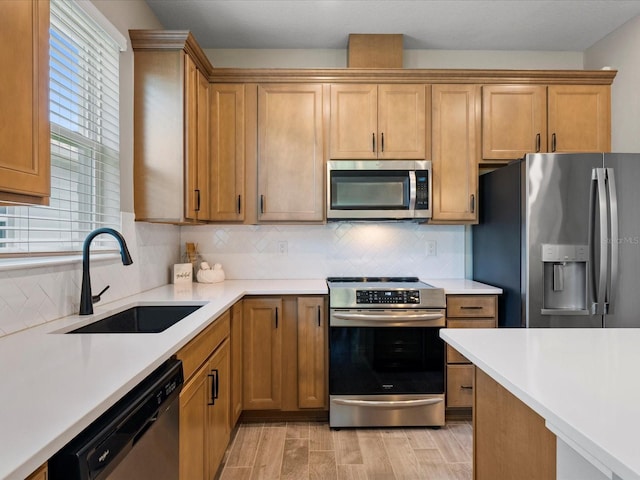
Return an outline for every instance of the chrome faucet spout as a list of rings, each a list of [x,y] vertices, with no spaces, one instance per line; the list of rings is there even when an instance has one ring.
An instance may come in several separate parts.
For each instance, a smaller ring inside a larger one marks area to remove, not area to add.
[[[93,314],[93,300],[91,291],[90,274],[89,268],[90,246],[93,239],[100,234],[106,233],[112,235],[118,242],[123,265],[131,265],[133,261],[127,247],[124,237],[117,231],[111,228],[97,228],[88,234],[84,241],[83,248],[83,268],[80,303],[79,315],[88,315]]]

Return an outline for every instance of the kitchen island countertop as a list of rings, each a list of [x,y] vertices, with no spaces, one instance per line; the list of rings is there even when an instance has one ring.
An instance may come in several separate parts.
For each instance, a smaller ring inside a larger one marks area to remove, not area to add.
[[[0,338],[0,378],[3,392],[0,401],[0,479],[22,479],[32,472],[168,358],[184,346],[207,326],[245,295],[326,295],[328,291],[325,279],[296,279],[292,280],[229,280],[216,284],[167,285],[109,303],[94,305],[94,315],[83,317],[73,315]],[[200,304],[204,306],[163,332],[152,334],[96,334],[66,335],[62,333],[132,306],[163,303],[168,304]],[[429,284],[445,288],[445,293],[501,293],[500,289],[463,279],[427,280]]]
[[[640,384],[636,380],[640,363],[640,329],[445,329],[441,330],[441,337],[483,371],[544,419],[547,428],[603,474],[603,478],[640,479],[640,443],[637,438],[640,427]]]

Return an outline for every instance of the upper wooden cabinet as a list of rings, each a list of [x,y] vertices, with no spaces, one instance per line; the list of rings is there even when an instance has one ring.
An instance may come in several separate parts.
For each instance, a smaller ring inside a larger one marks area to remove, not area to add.
[[[442,222],[477,223],[478,161],[480,157],[480,85],[455,85],[433,85],[432,90],[432,125],[433,215],[431,220],[435,223]]]
[[[258,221],[322,221],[324,217],[324,165],[323,88],[322,84],[264,84],[258,86],[258,126],[257,164],[258,206]]]
[[[548,128],[549,134],[547,152],[607,152],[611,150],[611,112],[610,85],[555,85],[548,87]]]
[[[134,202],[136,220],[181,223],[208,220],[209,214],[209,93],[209,75],[213,68],[189,31],[129,30],[134,52]]]
[[[422,159],[427,158],[427,97],[430,86],[420,85],[332,84],[331,88],[330,157],[334,159]]]
[[[533,85],[493,85],[482,87],[482,159],[511,160],[523,157],[526,153],[539,152],[546,149],[547,141],[546,87]]]
[[[495,160],[512,160],[533,152],[587,152],[610,151],[610,85],[605,85],[484,85],[482,89],[482,159],[488,162]]]
[[[210,210],[210,219],[216,221],[244,221],[246,203],[245,184],[245,86],[241,84],[212,84],[210,89],[211,111],[211,141]]]
[[[46,205],[50,194],[50,132],[49,109],[49,2],[39,1],[2,1],[0,5],[0,41],[3,46],[0,50],[0,103],[2,111],[0,118],[0,201],[7,201]]]

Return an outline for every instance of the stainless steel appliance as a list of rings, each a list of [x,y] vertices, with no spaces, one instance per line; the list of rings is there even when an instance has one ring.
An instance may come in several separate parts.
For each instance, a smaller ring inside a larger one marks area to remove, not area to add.
[[[327,220],[348,219],[362,219],[423,220],[431,218],[431,161],[403,161],[399,160],[365,161],[334,160],[327,162]]]
[[[179,475],[179,396],[183,383],[182,361],[175,359],[170,359],[157,369],[130,392],[58,452],[48,462],[49,480],[177,480]]]
[[[481,176],[480,181],[480,224],[473,227],[473,279],[503,288],[504,292],[499,301],[499,326],[556,327],[638,327],[638,289],[640,279],[640,154],[600,153],[580,154],[530,154],[520,160]]]
[[[443,289],[435,288],[413,277],[403,278],[332,278],[328,278],[330,315],[329,320],[329,390],[330,394],[329,421],[331,427],[396,426],[442,426],[445,419],[445,346],[439,335],[439,329],[445,326],[445,297]]]

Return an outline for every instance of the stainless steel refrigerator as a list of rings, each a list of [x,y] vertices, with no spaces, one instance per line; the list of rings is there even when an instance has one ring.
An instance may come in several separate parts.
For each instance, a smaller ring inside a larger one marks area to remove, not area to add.
[[[579,154],[531,154],[480,177],[479,207],[480,211],[479,223],[472,228],[473,258],[473,279],[500,287],[505,291],[499,301],[499,325],[505,327],[640,327],[640,154],[600,153]]]

